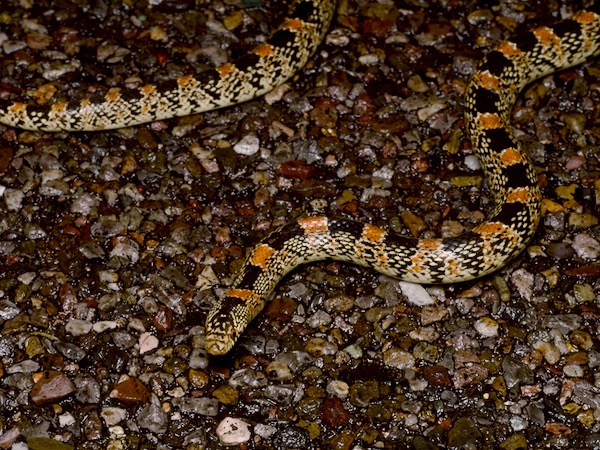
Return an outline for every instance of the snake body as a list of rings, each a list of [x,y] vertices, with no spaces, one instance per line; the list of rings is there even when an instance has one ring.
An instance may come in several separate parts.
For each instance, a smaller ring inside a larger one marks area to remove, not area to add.
[[[249,323],[262,309],[281,278],[301,264],[328,259],[352,262],[404,280],[420,283],[449,283],[470,280],[490,273],[500,268],[522,251],[533,236],[540,220],[541,195],[533,165],[527,155],[522,152],[510,128],[510,111],[519,92],[531,81],[555,71],[577,65],[600,52],[600,7],[596,3],[591,9],[579,12],[569,19],[516,36],[502,43],[486,55],[472,77],[465,94],[465,122],[474,148],[481,163],[496,204],[486,221],[458,237],[438,239],[417,239],[396,235],[375,226],[350,220],[324,217],[309,217],[291,223],[278,230],[252,250],[230,290],[209,312],[206,324],[206,350],[212,354],[223,354],[229,351]],[[5,100],[0,103],[0,122],[17,127],[36,130],[92,130],[117,128],[220,108],[259,96],[286,80],[302,66],[318,46],[328,28],[335,6],[334,0],[297,0],[292,3],[287,17],[267,41],[239,60],[203,74],[187,76],[163,85],[150,85],[134,90],[110,90],[104,98],[42,106],[32,106]]]

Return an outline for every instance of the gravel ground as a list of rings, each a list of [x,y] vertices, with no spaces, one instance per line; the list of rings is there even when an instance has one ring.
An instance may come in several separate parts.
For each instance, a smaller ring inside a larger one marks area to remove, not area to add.
[[[273,300],[227,357],[209,358],[204,351],[204,320],[209,307],[231,282],[247,250],[289,219],[315,214],[350,217],[409,235],[452,236],[482,221],[492,202],[462,125],[462,98],[469,76],[484,53],[511,33],[566,16],[579,5],[568,1],[408,2],[342,0],[330,32],[314,58],[292,81],[261,99],[215,112],[104,133],[35,133],[0,127],[0,449],[214,449],[232,445],[245,449],[442,449],[600,448],[600,242],[600,61],[549,76],[526,89],[514,111],[515,130],[536,163],[545,198],[543,224],[527,252],[502,271],[478,281],[442,287],[409,285],[356,266],[329,261],[297,269],[280,284]],[[39,101],[83,96],[112,86],[170,79],[224,62],[261,40],[282,16],[283,2],[218,1],[196,5],[188,0],[105,2],[8,0],[0,15],[0,96],[27,95]]]

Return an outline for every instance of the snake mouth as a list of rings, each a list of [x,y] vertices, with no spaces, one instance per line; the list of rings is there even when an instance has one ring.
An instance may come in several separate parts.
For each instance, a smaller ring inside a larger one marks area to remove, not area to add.
[[[236,334],[234,330],[230,332],[222,332],[224,331],[217,332],[211,331],[207,333],[205,340],[205,350],[210,354],[215,356],[219,356],[224,355],[230,351],[233,347],[236,341]]]

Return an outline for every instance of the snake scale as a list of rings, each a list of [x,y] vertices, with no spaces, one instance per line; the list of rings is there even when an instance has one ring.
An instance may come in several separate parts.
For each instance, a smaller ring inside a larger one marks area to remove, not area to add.
[[[465,94],[465,122],[474,149],[479,158],[496,205],[485,222],[458,237],[438,239],[416,239],[393,234],[383,229],[351,220],[323,217],[309,217],[295,221],[278,230],[252,250],[230,290],[209,312],[206,324],[206,350],[212,354],[223,354],[229,351],[248,324],[261,310],[282,277],[301,264],[326,259],[349,261],[404,280],[420,283],[449,283],[470,280],[496,271],[521,252],[533,236],[540,220],[541,195],[535,170],[527,155],[522,152],[510,128],[510,111],[519,92],[531,81],[555,71],[576,65],[600,52],[600,7],[597,2],[592,7],[558,23],[523,33],[503,42],[487,54],[472,77]],[[305,64],[327,32],[335,7],[335,0],[294,0],[285,19],[266,41],[239,59],[210,71],[184,77],[159,85],[148,85],[135,89],[111,89],[103,97],[46,105],[32,105],[9,99],[0,99],[0,122],[11,126],[33,130],[57,131],[106,130],[207,111],[252,99],[269,91],[289,78]]]

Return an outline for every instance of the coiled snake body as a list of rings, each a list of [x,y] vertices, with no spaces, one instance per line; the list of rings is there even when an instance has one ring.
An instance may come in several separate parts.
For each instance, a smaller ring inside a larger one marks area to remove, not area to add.
[[[535,232],[540,219],[540,192],[535,171],[527,155],[520,150],[509,126],[510,111],[516,97],[526,84],[549,73],[575,65],[600,52],[600,8],[596,3],[592,9],[579,12],[569,19],[519,35],[504,42],[487,54],[469,83],[465,97],[465,116],[467,129],[495,199],[495,207],[485,222],[458,237],[439,239],[416,239],[395,235],[375,226],[349,220],[324,217],[309,217],[289,224],[276,232],[253,249],[231,289],[210,311],[206,325],[206,350],[212,354],[223,354],[229,351],[248,324],[261,310],[281,278],[300,264],[325,259],[349,261],[404,280],[422,283],[452,283],[476,278],[497,270],[522,251]],[[0,100],[0,123],[32,130],[97,130],[117,128],[210,110],[242,102],[263,94],[282,83],[303,66],[319,44],[327,30],[335,7],[335,0],[297,0],[292,3],[286,19],[266,42],[234,62],[196,76],[190,75],[162,85],[150,85],[137,89],[110,90],[104,98],[40,106],[34,106],[8,100]]]

